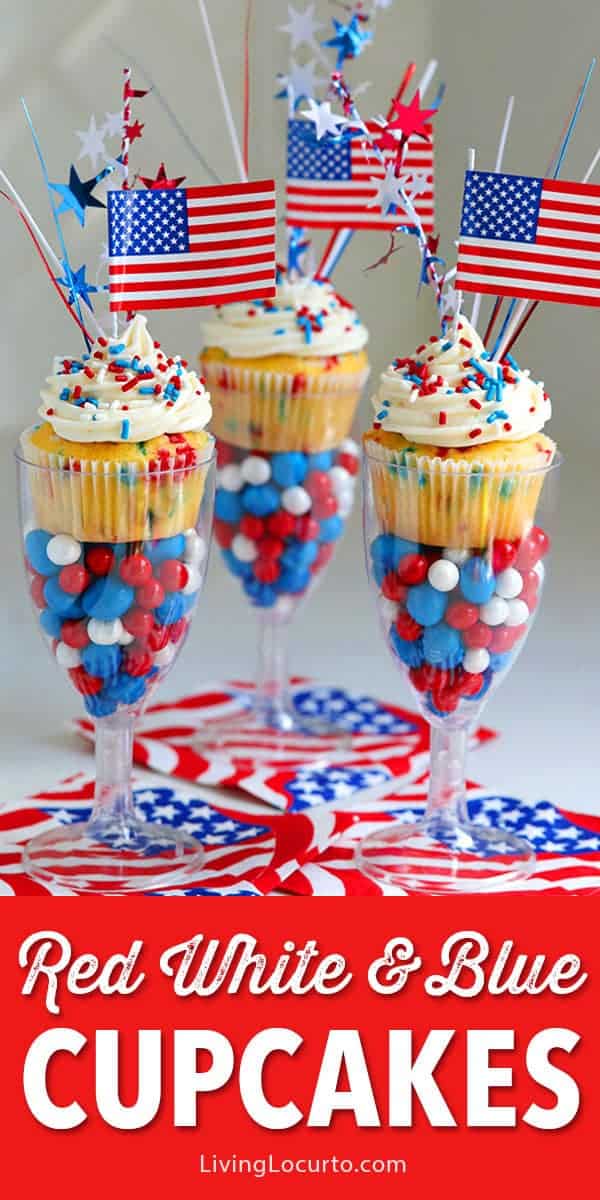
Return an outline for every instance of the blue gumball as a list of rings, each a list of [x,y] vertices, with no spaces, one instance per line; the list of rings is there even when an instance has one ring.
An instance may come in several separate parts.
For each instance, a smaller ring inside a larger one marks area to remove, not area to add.
[[[249,579],[253,577],[253,569],[251,564],[238,559],[230,549],[222,549],[222,557],[231,573],[239,578],[245,579]]]
[[[254,516],[262,518],[272,514],[280,507],[280,497],[277,489],[271,482],[259,485],[250,485],[244,488],[242,495],[241,503],[244,510]]]
[[[424,660],[423,638],[420,638],[410,643],[401,637],[395,625],[392,625],[390,631],[390,639],[393,651],[400,658],[403,663],[409,667],[414,668],[421,666]]]
[[[184,599],[180,593],[170,593],[159,607],[155,608],[155,617],[157,622],[161,625],[167,626],[174,624],[181,619],[186,610],[185,607]]]
[[[55,639],[60,640],[63,620],[61,616],[54,612],[50,608],[46,608],[40,614],[39,620],[42,628],[46,634]]]
[[[117,707],[117,702],[111,697],[103,692],[97,695],[84,696],[84,704],[87,711],[93,718],[100,718],[113,715]]]
[[[309,584],[311,579],[310,570],[306,567],[299,567],[295,569],[284,569],[281,574],[277,582],[277,591],[293,594],[299,594],[305,591]]]
[[[219,519],[231,524],[237,524],[241,519],[243,511],[241,499],[239,493],[226,491],[225,489],[217,489],[215,500],[215,516]]]
[[[198,599],[199,591],[189,594],[179,593],[183,607],[183,615],[187,615],[194,607]]]
[[[388,533],[378,535],[371,544],[370,550],[373,569],[377,582],[380,584],[387,573],[397,568],[401,559],[408,554],[416,553],[419,548],[418,544]]]
[[[318,545],[314,542],[302,543],[294,542],[285,549],[281,556],[281,564],[284,569],[288,568],[293,571],[299,568],[308,567],[313,563],[318,554]]]
[[[468,602],[475,604],[485,604],[490,600],[495,590],[496,578],[490,563],[478,556],[473,556],[465,562],[460,571],[460,584],[463,595]]]
[[[152,563],[156,565],[168,560],[182,558],[184,554],[186,545],[183,533],[159,540],[144,543],[144,555],[149,558]]]
[[[255,578],[244,580],[243,586],[246,593],[254,604],[259,607],[265,608],[272,607],[275,603],[277,599],[277,590],[272,586],[261,582]]]
[[[134,605],[135,595],[134,589],[117,577],[106,577],[96,580],[85,592],[82,599],[83,610],[89,616],[101,621],[111,621],[121,617]]]
[[[330,543],[338,539],[343,534],[344,524],[342,518],[336,515],[320,520],[319,542],[324,543]]]
[[[122,653],[121,648],[117,645],[97,645],[90,643],[81,651],[81,662],[86,671],[93,676],[104,679],[113,679],[118,673],[121,661]]]
[[[62,589],[56,577],[50,577],[44,586],[44,597],[49,608],[62,619],[77,619],[83,616],[84,611],[80,598],[69,594]]]
[[[415,621],[426,627],[437,625],[444,617],[448,603],[448,595],[433,588],[429,583],[425,582],[409,589],[406,604],[408,611]]]
[[[334,451],[322,451],[308,456],[308,471],[322,471],[326,472],[330,470],[333,463]]]
[[[506,668],[511,660],[512,655],[510,651],[503,653],[492,653],[490,656],[489,669],[494,673],[498,672]]]
[[[461,637],[458,631],[448,626],[444,621],[436,625],[427,627],[423,636],[423,647],[425,660],[430,664],[446,669],[457,668],[464,658],[464,648]]]
[[[147,683],[145,677],[135,677],[124,674],[118,677],[100,694],[115,704],[130,705],[138,702],[145,694]]]
[[[28,532],[25,539],[25,548],[28,561],[36,572],[45,576],[51,576],[59,573],[61,569],[60,565],[52,563],[47,555],[47,547],[53,535],[39,529]]]
[[[302,484],[307,474],[307,459],[305,455],[297,450],[292,452],[274,453],[271,457],[271,468],[273,480],[282,489]]]

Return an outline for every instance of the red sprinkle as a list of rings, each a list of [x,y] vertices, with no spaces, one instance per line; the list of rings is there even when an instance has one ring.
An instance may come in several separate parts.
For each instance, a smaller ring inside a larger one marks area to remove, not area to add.
[[[126,392],[137,386],[138,382],[138,378],[134,377],[126,383],[122,385],[121,390],[122,392]]]
[[[447,413],[444,411],[440,411],[438,420],[438,424],[442,426],[447,424]]]
[[[99,345],[106,347],[108,344],[108,340],[102,336],[99,336],[97,340]]]
[[[92,379],[95,377],[93,371],[89,366],[85,366],[84,369],[84,373],[88,378]]]
[[[468,348],[472,348],[472,342],[468,339],[464,338],[460,338],[458,343]]]
[[[469,404],[474,408],[478,410],[481,410],[482,406],[481,402],[478,401],[474,399],[470,399]]]
[[[469,436],[471,439],[475,439],[476,437],[480,436],[482,432],[481,428],[477,428],[471,431],[470,430]]]
[[[154,388],[154,394],[159,396],[162,390],[161,386],[157,384]]]
[[[95,351],[93,355],[93,358],[103,360],[104,356],[102,351]]]
[[[80,385],[76,385],[73,392],[73,398],[76,400],[80,398],[82,394],[82,389]]]
[[[46,411],[46,415],[49,416],[53,416],[55,412],[56,411],[52,408],[48,408]]]
[[[512,431],[512,427],[511,423],[507,422],[505,422],[503,427],[506,432],[508,432]]]

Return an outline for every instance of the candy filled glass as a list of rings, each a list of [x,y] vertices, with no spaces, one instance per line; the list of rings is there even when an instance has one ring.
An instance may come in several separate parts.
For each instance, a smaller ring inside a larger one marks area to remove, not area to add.
[[[465,759],[469,735],[480,718],[484,704],[515,661],[533,624],[545,579],[551,517],[554,507],[560,459],[538,470],[488,470],[432,459],[425,470],[390,461],[375,444],[367,444],[364,465],[364,532],[367,567],[386,643],[396,662],[409,681],[419,707],[431,727],[431,761],[428,803],[423,821],[410,824],[399,822],[385,824],[357,847],[357,864],[364,874],[382,883],[429,895],[500,889],[532,873],[536,855],[526,841],[500,829],[489,829],[469,820],[465,795]]]
[[[53,657],[80,695],[95,725],[96,765],[95,800],[90,820],[42,835],[29,842],[24,852],[24,867],[31,876],[80,892],[114,894],[154,889],[185,881],[202,866],[203,850],[196,840],[167,827],[139,820],[133,806],[131,778],[134,723],[183,646],[203,585],[212,525],[214,490],[214,444],[211,438],[204,450],[194,452],[194,461],[183,467],[141,470],[133,466],[65,460],[53,467],[33,465],[17,454],[21,519],[28,584],[39,627]]]

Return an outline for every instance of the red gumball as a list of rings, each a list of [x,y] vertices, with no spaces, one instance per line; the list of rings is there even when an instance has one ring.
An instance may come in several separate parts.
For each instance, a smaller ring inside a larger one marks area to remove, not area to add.
[[[456,630],[464,631],[475,625],[478,619],[478,607],[465,601],[457,601],[450,605],[446,613],[445,618],[446,623]]]
[[[258,545],[259,559],[264,560],[275,560],[279,558],[285,549],[285,543],[280,539],[268,536],[259,541]]]
[[[215,517],[213,527],[216,540],[222,549],[229,549],[235,533],[235,526],[218,518]]]
[[[162,604],[165,598],[165,590],[161,582],[158,579],[152,578],[136,590],[136,599],[137,603],[141,608],[150,610],[155,608]]]
[[[313,470],[308,475],[304,484],[304,487],[313,498],[327,496],[331,494],[332,490],[331,482],[329,474],[325,471]]]
[[[492,631],[490,627],[481,622],[477,622],[476,624],[463,631],[463,641],[468,648],[479,649],[488,647],[491,640]]]
[[[331,493],[317,496],[313,500],[312,512],[317,519],[323,520],[335,515],[338,509],[338,503],[336,497]]]
[[[169,627],[157,625],[155,624],[148,634],[147,641],[149,649],[155,653],[165,648],[169,642],[170,638],[170,631]]]
[[[236,449],[232,446],[221,441],[217,441],[216,452],[217,462],[217,466],[221,468],[235,461],[236,453]]]
[[[534,526],[526,537],[520,542],[515,564],[517,569],[526,571],[531,569],[547,554],[550,547],[550,540],[543,530]]]
[[[139,640],[143,640],[147,638],[153,628],[154,620],[151,613],[140,608],[133,608],[122,617],[122,623],[127,632]]]
[[[291,513],[281,510],[268,518],[266,524],[268,533],[274,537],[284,539],[292,536],[295,531],[296,519]]]
[[[460,684],[460,691],[463,696],[476,696],[481,690],[484,684],[484,678],[483,674],[477,674],[464,672]]]
[[[259,558],[254,563],[253,568],[255,577],[262,583],[267,584],[273,584],[279,577],[281,570],[279,563],[272,558]]]
[[[133,554],[122,560],[119,569],[119,573],[122,580],[128,585],[132,587],[137,588],[142,586],[151,580],[152,576],[152,565],[149,559],[141,554]]]
[[[397,632],[402,639],[409,642],[416,641],[421,635],[423,631],[423,627],[411,617],[406,609],[401,609],[397,616],[395,624]]]
[[[347,452],[343,452],[338,455],[336,462],[336,465],[342,467],[354,476],[358,473],[360,464],[357,457]]]
[[[327,565],[330,561],[335,551],[335,543],[323,543],[320,547],[311,569],[313,573]]]
[[[189,579],[189,571],[186,565],[178,560],[174,559],[170,559],[163,562],[160,566],[158,574],[161,583],[167,592],[179,592],[185,587]]]
[[[514,564],[517,554],[517,544],[511,541],[504,539],[494,539],[492,546],[492,564],[493,570],[497,575]]]
[[[401,583],[411,586],[418,585],[426,580],[428,568],[428,564],[426,556],[414,553],[404,555],[401,559],[397,569],[398,576]]]
[[[426,667],[421,666],[417,668],[411,668],[409,672],[409,677],[412,684],[421,694],[429,690],[430,682],[429,675]]]
[[[43,576],[35,573],[32,578],[30,584],[30,590],[33,601],[36,607],[40,610],[46,608],[46,602],[44,594],[44,589],[47,579]]]
[[[169,633],[170,641],[175,644],[181,640],[187,630],[188,622],[185,618],[181,618],[181,619],[169,626]]]
[[[90,548],[87,552],[85,558],[86,567],[96,576],[105,576],[109,574],[112,568],[114,560],[114,552],[107,546],[98,545]]]
[[[75,687],[79,693],[85,696],[90,696],[98,694],[102,689],[104,683],[103,679],[91,675],[82,667],[77,667],[69,670],[68,673]]]
[[[508,652],[512,649],[518,636],[517,631],[518,627],[499,626],[493,629],[489,645],[490,652],[501,654]]]
[[[384,578],[381,585],[381,590],[383,595],[392,602],[401,603],[405,603],[408,593],[408,586],[400,582],[400,579],[395,571],[390,571]]]
[[[246,514],[241,519],[239,529],[242,534],[252,540],[259,540],[265,535],[265,521],[259,517]]]
[[[455,711],[458,706],[460,698],[460,692],[454,687],[442,686],[444,687],[435,686],[432,690],[432,703],[437,710],[444,713],[451,713]]]
[[[123,669],[129,676],[138,677],[146,675],[151,670],[153,663],[153,654],[142,647],[137,648],[135,647],[126,652],[123,665]]]
[[[67,620],[63,622],[61,630],[61,640],[68,646],[75,649],[83,649],[90,641],[85,621]]]
[[[519,596],[527,605],[530,611],[536,607],[538,599],[538,595],[540,583],[540,579],[536,571],[533,569],[523,573],[523,585]]]
[[[80,595],[90,583],[91,577],[83,564],[79,563],[64,565],[59,574],[59,584],[64,591],[70,595]]]
[[[295,535],[299,541],[305,543],[315,541],[319,534],[319,523],[313,516],[307,514],[296,519],[295,530]]]

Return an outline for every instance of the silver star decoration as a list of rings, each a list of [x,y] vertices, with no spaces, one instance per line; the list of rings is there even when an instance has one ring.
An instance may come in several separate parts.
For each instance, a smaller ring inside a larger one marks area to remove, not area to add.
[[[105,137],[121,137],[123,129],[123,115],[121,111],[116,113],[105,113],[105,122],[102,128],[102,132]]]
[[[317,141],[322,139],[326,134],[331,133],[335,138],[348,123],[346,118],[333,114],[330,101],[316,102],[312,97],[308,99],[309,109],[303,109],[302,113],[308,121],[314,123]]]
[[[409,175],[402,177],[402,181],[404,190],[411,200],[422,194],[431,186],[431,181],[427,172],[413,172]]]
[[[374,197],[367,207],[374,207],[379,206],[385,217],[393,207],[404,208],[404,200],[402,195],[403,187],[403,179],[395,175],[394,163],[387,163],[385,178],[371,177],[371,181],[376,189]]]
[[[447,283],[442,293],[441,304],[441,316],[450,316],[454,322],[460,314],[461,302],[461,294],[454,287],[451,283]]]
[[[104,137],[104,127],[97,128],[95,115],[92,115],[90,119],[88,129],[84,131],[76,131],[76,136],[81,140],[81,147],[78,158],[89,157],[93,172],[97,171],[99,161],[104,158],[105,154]]]
[[[300,100],[314,97],[319,87],[324,81],[322,76],[318,74],[316,60],[312,59],[301,66],[292,60],[290,66],[289,74],[277,76],[283,91],[287,91],[290,116],[293,115],[297,104]]]
[[[373,0],[374,10],[378,8],[386,9],[391,7],[393,0]]]
[[[304,12],[299,12],[292,5],[288,5],[289,24],[279,27],[281,32],[288,33],[291,39],[291,51],[295,50],[306,43],[310,45],[314,44],[316,32],[325,27],[315,19],[315,3],[310,3]]]

